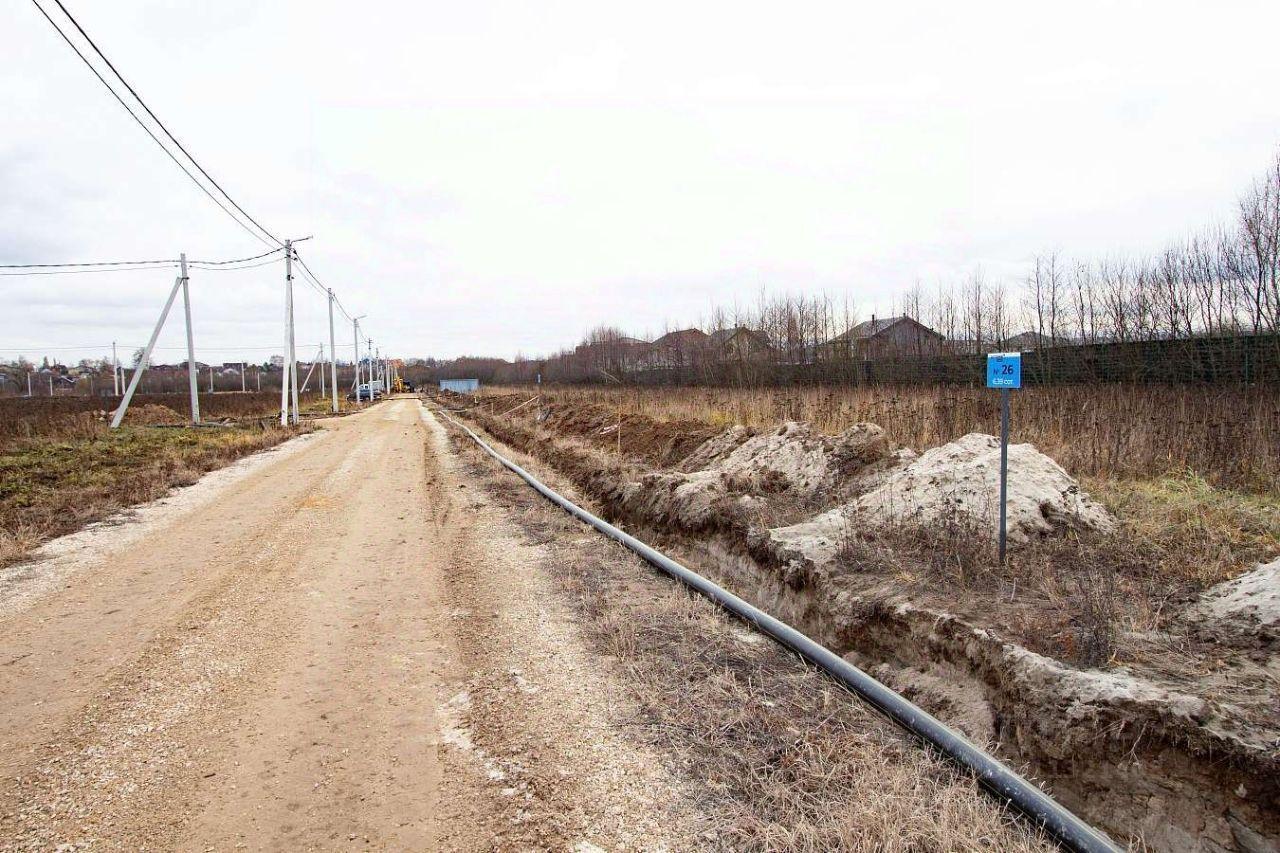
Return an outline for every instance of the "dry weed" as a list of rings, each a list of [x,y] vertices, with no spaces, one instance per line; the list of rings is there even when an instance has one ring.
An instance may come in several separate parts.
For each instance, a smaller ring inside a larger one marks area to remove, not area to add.
[[[1026,388],[1014,399],[1011,437],[1014,442],[1029,442],[1058,461],[1073,475],[1152,477],[1192,470],[1212,484],[1262,493],[1274,492],[1280,479],[1280,388],[1266,384],[1217,387],[1112,384]],[[816,386],[743,389],[698,387],[664,388],[600,386],[542,389],[547,404],[598,405],[615,413],[644,415],[654,419],[695,421],[717,427],[735,423],[766,429],[786,420],[804,421],[832,434],[864,420],[881,425],[893,441],[919,451],[940,445],[970,432],[996,433],[999,424],[998,397],[987,389],[955,386]],[[488,389],[487,394],[510,393],[505,389]]]
[[[694,783],[710,824],[704,836],[708,847],[737,850],[827,851],[835,849],[918,850],[1043,850],[1049,847],[1034,831],[981,792],[973,780],[941,762],[827,678],[701,598],[652,573],[648,567],[613,546],[587,559],[580,548],[565,550],[558,583],[585,615],[588,638],[601,652],[613,656],[627,675],[641,710],[633,723],[638,734],[677,756],[675,772]],[[526,505],[525,524],[542,537],[549,528],[559,530],[558,542],[582,533],[572,521],[525,494],[503,494],[503,499]]]

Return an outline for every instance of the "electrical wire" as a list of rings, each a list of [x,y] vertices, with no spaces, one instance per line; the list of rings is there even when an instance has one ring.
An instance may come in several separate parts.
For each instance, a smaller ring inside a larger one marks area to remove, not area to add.
[[[244,210],[200,164],[170,131],[106,56],[66,7],[61,0],[54,0],[57,6],[107,66],[163,132],[168,137],[196,168],[218,191],[228,202],[259,230],[278,245],[282,245],[282,241],[277,238]]]
[[[121,261],[21,264],[0,264],[0,270],[11,270],[0,275],[50,275],[129,271],[173,268],[180,265],[180,259],[162,259],[147,261]],[[280,258],[270,257],[283,252],[282,248],[250,257],[222,260],[198,260],[188,261],[188,267],[213,271],[230,271],[253,268],[279,262]]]
[[[216,204],[243,229],[257,240],[269,246],[271,244],[247,226],[201,183],[161,141],[114,89],[40,4],[37,0],[32,0],[33,4],[86,66],[147,134],[203,193]]]
[[[284,251],[283,246],[258,255],[242,258],[212,261],[202,260],[189,260],[188,264],[198,264],[212,266],[219,266],[235,264],[251,261],[255,261]]]
[[[28,269],[62,267],[106,267],[128,265],[135,265],[174,264],[179,263],[179,259],[155,259],[153,260],[121,261],[50,263],[22,264],[0,264],[0,268],[7,269]]]
[[[177,268],[179,262],[174,262],[161,265],[157,265],[133,267],[105,267],[70,269],[36,270],[24,270],[0,272],[0,276],[38,276],[119,272],[126,272],[142,270],[173,269]]]
[[[195,269],[218,272],[227,272],[247,270],[280,263],[280,259],[272,258],[254,263],[235,266],[212,266],[206,265],[196,262],[189,262],[188,269]]]
[[[295,250],[295,257],[300,265],[302,271],[304,275],[308,279],[327,296],[331,292],[310,269],[302,258]],[[340,300],[335,294],[333,297],[335,305],[342,314],[349,321],[354,320],[353,316],[345,309]]]
[[[170,141],[239,214],[262,233],[257,233],[206,187],[156,134],[97,68],[38,0],[31,1],[48,23],[135,122],[185,175],[236,224],[257,240],[272,248],[269,252],[253,257],[226,261],[190,261],[187,266],[205,270],[220,268],[231,270],[251,269],[274,261],[251,265],[246,264],[284,250],[282,241],[256,221],[201,165],[164,124],[123,76],[60,0],[54,0],[56,5],[113,74]],[[126,271],[166,268],[180,262],[167,259],[158,261],[134,262],[97,262],[68,264],[0,265],[1,276],[24,275],[59,275],[89,272]],[[341,303],[296,253],[305,280],[320,294],[332,300],[344,317],[354,319]]]

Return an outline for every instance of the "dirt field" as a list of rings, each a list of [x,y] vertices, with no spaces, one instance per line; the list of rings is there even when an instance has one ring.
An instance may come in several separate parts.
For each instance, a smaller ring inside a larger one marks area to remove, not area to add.
[[[5,849],[732,849],[1043,849],[1043,842],[958,776],[797,662],[546,508],[449,434],[412,399],[398,398],[242,460],[140,509],[46,544],[31,560],[0,571],[0,845]]]

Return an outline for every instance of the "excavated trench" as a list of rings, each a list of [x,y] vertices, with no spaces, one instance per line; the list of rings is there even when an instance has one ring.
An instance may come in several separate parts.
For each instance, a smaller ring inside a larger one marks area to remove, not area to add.
[[[620,523],[857,664],[1042,783],[1063,804],[1118,839],[1161,851],[1266,851],[1280,848],[1280,764],[1275,743],[1265,743],[1216,705],[1153,680],[1122,673],[1079,669],[1039,654],[954,614],[910,601],[890,580],[861,576],[856,565],[836,570],[798,555],[759,524],[764,510],[758,501],[690,498],[688,480],[665,469],[629,470],[595,446],[538,425],[539,415],[519,420],[472,409],[459,414],[508,445],[529,454],[569,477],[611,521]],[[676,469],[686,458],[700,464],[696,454],[708,436],[686,428],[658,436],[664,446],[649,455]],[[753,485],[767,495],[771,487],[767,480]]]

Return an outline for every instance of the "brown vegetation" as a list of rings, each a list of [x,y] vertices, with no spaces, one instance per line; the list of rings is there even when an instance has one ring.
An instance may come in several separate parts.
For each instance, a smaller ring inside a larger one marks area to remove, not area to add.
[[[1011,442],[1031,442],[1077,477],[1118,478],[1200,477],[1212,485],[1264,493],[1275,492],[1280,481],[1280,387],[1266,385],[1221,387],[1104,385],[1025,389],[1013,395]],[[860,421],[883,426],[891,441],[920,451],[943,444],[971,432],[997,433],[999,428],[998,395],[986,389],[942,386],[821,386],[744,389],[706,388],[662,389],[610,386],[540,390],[544,401],[573,407],[598,406],[604,418],[611,412],[669,423],[676,433],[700,434],[696,430],[736,424],[763,429],[791,420],[808,423],[833,435]],[[523,389],[488,389],[481,398],[508,395],[512,405],[533,395]],[[627,437],[638,433],[622,426],[623,454],[635,452]]]
[[[70,532],[128,506],[157,498],[172,487],[192,484],[204,473],[300,433],[296,428],[281,429],[271,416],[279,396],[265,393],[201,395],[201,409],[206,420],[225,421],[225,426],[188,429],[164,428],[183,424],[187,418],[185,395],[141,395],[134,400],[122,429],[110,431],[99,398],[0,398],[0,567],[20,559],[47,539]],[[316,395],[307,405],[322,409],[326,403]]]
[[[526,531],[560,557],[554,577],[585,617],[585,636],[595,649],[622,665],[639,708],[633,723],[636,734],[672,755],[678,775],[689,780],[701,813],[708,816],[702,842],[706,849],[804,851],[843,849],[922,850],[1043,850],[1048,843],[1012,813],[992,806],[972,781],[892,728],[884,719],[782,649],[734,622],[708,601],[673,584],[654,583],[649,568],[611,546],[588,560],[580,544],[581,526],[488,466],[471,443],[454,439],[497,500],[517,508]]]
[[[1203,589],[1280,553],[1280,498],[1272,486],[1251,493],[1214,485],[1183,466],[1189,457],[1223,480],[1237,475],[1208,456],[1180,457],[1157,448],[1175,432],[1150,431],[1136,473],[1115,474],[1102,463],[1119,455],[1079,454],[1076,463],[1098,466],[1083,485],[1118,516],[1114,532],[1062,530],[1015,545],[1006,564],[997,560],[989,527],[963,523],[846,528],[831,559],[793,551],[774,540],[776,510],[798,496],[773,491],[766,479],[723,483],[704,513],[677,498],[689,470],[671,438],[724,432],[734,418],[700,419],[690,401],[727,393],[702,389],[668,393],[598,388],[544,390],[538,404],[515,409],[531,397],[524,389],[447,401],[493,436],[553,467],[593,500],[598,511],[860,664],[972,736],[999,742],[1001,752],[1030,762],[1067,802],[1112,830],[1149,832],[1158,849],[1181,849],[1164,830],[1167,825],[1223,843],[1272,824],[1275,754],[1264,747],[1280,729],[1264,638],[1223,633],[1188,616]],[[962,405],[922,425],[925,395],[912,418],[899,412],[889,436],[899,442],[903,432],[945,442],[947,428],[965,433]],[[774,392],[729,392],[753,395],[756,430],[802,414],[797,397]],[[816,396],[804,401],[828,415],[827,427],[866,418],[861,408],[845,410]],[[1253,466],[1275,471],[1275,445],[1236,448]],[[1140,428],[1119,396],[1102,399],[1121,430]],[[804,519],[844,503],[834,488],[799,513]],[[1064,449],[1072,445],[1068,403],[1056,436]],[[1211,423],[1212,409],[1188,400],[1196,422]],[[1157,397],[1145,400],[1151,419],[1159,417]]]

